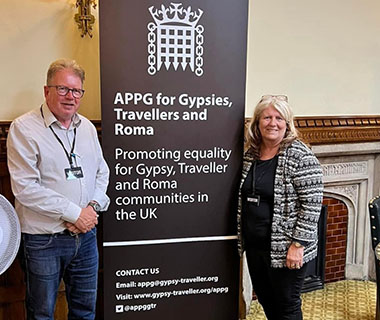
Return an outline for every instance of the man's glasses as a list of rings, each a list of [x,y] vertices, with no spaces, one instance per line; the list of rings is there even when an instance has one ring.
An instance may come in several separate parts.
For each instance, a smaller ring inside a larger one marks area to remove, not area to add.
[[[65,87],[67,86],[56,85],[48,86],[48,87],[52,87],[56,88],[58,95],[62,96],[66,96],[69,91],[71,91],[74,98],[79,98],[83,97],[85,90],[81,89],[71,88]]]
[[[288,97],[285,95],[263,95],[261,99],[261,101],[263,100],[272,99],[270,98],[275,98],[282,101],[288,102]]]

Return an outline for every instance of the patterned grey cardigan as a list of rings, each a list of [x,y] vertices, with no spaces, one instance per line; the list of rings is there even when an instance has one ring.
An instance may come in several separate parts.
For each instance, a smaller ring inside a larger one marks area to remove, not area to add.
[[[271,250],[270,254],[272,267],[285,267],[288,248],[293,240],[300,240],[307,243],[304,250],[304,264],[317,256],[317,230],[323,195],[322,170],[319,162],[313,153],[305,144],[298,140],[295,140],[288,146],[279,151],[278,156],[278,163],[275,174],[274,189],[274,207],[271,238]],[[249,151],[244,154],[242,176],[239,192],[238,209],[238,242],[240,256],[244,250],[244,245],[241,230],[241,213],[242,207],[241,188],[254,159],[252,154]]]

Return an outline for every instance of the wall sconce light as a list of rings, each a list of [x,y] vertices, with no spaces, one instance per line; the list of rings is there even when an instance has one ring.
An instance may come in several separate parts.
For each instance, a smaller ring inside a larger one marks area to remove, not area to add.
[[[92,39],[92,25],[93,25],[95,21],[95,17],[91,14],[91,7],[96,8],[96,0],[77,0],[76,3],[76,7],[78,8],[78,12],[75,16],[75,21],[77,22],[78,26],[78,27],[81,31],[81,37],[84,37],[87,33]]]

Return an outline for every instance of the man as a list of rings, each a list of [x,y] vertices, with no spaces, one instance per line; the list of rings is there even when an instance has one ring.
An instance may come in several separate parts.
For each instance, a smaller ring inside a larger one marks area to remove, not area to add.
[[[109,199],[105,193],[108,185],[109,169],[103,157],[95,128],[90,121],[77,113],[83,93],[84,70],[74,61],[63,59],[52,62],[47,74],[47,82],[44,88],[45,104],[25,114],[13,121],[10,128],[7,141],[8,155],[8,165],[11,178],[12,190],[16,199],[15,206],[21,223],[26,279],[26,306],[28,319],[54,319],[55,302],[60,281],[64,279],[69,310],[68,319],[94,319],[96,299],[98,264],[98,252],[96,242],[96,228],[98,212],[106,210],[109,204]]]

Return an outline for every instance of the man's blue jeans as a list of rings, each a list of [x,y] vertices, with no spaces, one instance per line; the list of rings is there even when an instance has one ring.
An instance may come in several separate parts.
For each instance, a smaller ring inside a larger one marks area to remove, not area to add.
[[[69,311],[68,319],[72,320],[77,319],[94,319],[96,302],[98,265],[98,252],[96,238],[96,228],[87,233],[72,236],[67,232],[62,234],[44,235],[39,235],[23,234],[23,238],[26,280],[26,298],[27,320],[53,320],[56,300],[59,285],[62,279],[64,280]]]

